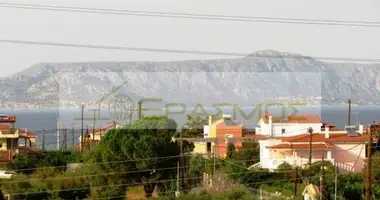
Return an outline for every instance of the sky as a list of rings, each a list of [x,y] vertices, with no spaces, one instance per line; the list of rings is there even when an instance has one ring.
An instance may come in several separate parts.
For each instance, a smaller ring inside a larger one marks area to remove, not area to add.
[[[268,49],[318,57],[341,57],[374,58],[380,59],[380,27],[362,27],[286,24],[244,22],[195,19],[161,18],[155,17],[78,13],[68,12],[29,10],[0,7],[0,39],[7,40],[26,40],[30,41],[66,43],[153,48],[247,53]],[[134,10],[160,12],[176,12],[200,14],[233,15],[257,17],[294,18],[321,20],[335,20],[380,22],[380,0],[307,0],[233,0],[101,0],[22,0],[4,1],[0,2],[84,7]],[[182,54],[133,51],[90,49],[67,47],[58,47],[0,43],[0,77],[8,76],[41,62],[81,62],[104,61],[162,61],[200,59],[229,58],[229,56]]]

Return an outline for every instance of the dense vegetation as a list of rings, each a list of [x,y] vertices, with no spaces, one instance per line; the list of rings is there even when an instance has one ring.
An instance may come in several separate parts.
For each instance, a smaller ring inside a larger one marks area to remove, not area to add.
[[[110,199],[125,199],[130,188],[141,186],[147,198],[157,195],[159,199],[173,199],[176,189],[177,168],[180,157],[180,145],[177,140],[173,140],[173,136],[178,137],[177,126],[173,120],[163,117],[146,117],[122,128],[109,131],[96,146],[82,154],[75,151],[48,151],[45,156],[33,158],[17,157],[15,161],[6,167],[19,173],[10,180],[2,180],[1,185],[2,193],[11,193],[14,200],[45,199]],[[284,163],[273,173],[258,166],[249,170],[247,168],[259,161],[259,150],[257,142],[246,142],[239,150],[231,144],[228,145],[227,157],[223,159],[206,159],[201,156],[190,156],[189,161],[189,168],[186,181],[180,181],[180,189],[184,191],[180,199],[204,200],[223,199],[257,199],[257,195],[254,191],[261,189],[268,192],[280,192],[282,197],[291,197],[294,192],[294,184],[295,170],[290,164]],[[338,199],[358,200],[363,198],[363,174],[355,174],[339,173],[338,180]],[[190,117],[186,126],[180,130],[183,137],[200,137],[200,129],[206,121],[199,117]],[[333,199],[334,187],[335,168],[331,163],[325,162],[326,194],[326,199]],[[299,169],[297,197],[301,197],[305,181],[309,175],[308,169]],[[373,178],[375,182],[380,182],[380,154],[376,153],[373,160]],[[205,173],[218,178],[213,184],[214,190],[203,191],[202,182]],[[317,162],[312,165],[312,181],[315,185],[319,185],[322,162]],[[193,143],[183,142],[184,153],[192,151],[194,147]],[[380,184],[373,184],[373,190],[374,196],[380,198]],[[79,167],[72,169],[66,168],[69,163],[82,163]],[[218,187],[217,183],[222,183]]]

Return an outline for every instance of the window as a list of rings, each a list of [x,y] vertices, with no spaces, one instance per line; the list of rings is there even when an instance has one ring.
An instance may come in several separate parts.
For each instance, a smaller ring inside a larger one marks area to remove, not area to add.
[[[211,151],[211,142],[208,142],[207,145],[207,152],[210,153]]]
[[[284,134],[286,133],[286,129],[281,129],[281,133]]]
[[[225,134],[225,138],[232,138],[234,136],[231,134]]]

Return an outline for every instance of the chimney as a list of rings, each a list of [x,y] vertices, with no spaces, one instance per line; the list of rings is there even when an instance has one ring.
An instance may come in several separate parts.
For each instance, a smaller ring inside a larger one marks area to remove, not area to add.
[[[350,124],[351,122],[351,100],[348,100],[349,107],[348,110],[348,126],[352,125]]]
[[[359,131],[358,129],[359,134],[363,134],[363,125],[361,124],[359,124]]]
[[[208,125],[210,126],[212,123],[212,119],[213,121],[212,116],[213,115],[209,115],[208,120]]]
[[[328,139],[329,137],[329,126],[326,126],[325,129],[325,138]]]
[[[221,116],[225,119],[231,119],[231,115],[225,114],[224,114]]]
[[[269,129],[269,135],[272,136],[273,136],[273,132],[272,121],[272,116],[270,115],[268,115],[268,119]]]
[[[271,124],[272,124],[272,116],[270,114],[268,117],[268,123]]]

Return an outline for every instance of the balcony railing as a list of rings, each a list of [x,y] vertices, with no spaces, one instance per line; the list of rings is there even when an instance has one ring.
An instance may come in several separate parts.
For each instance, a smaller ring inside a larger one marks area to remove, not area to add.
[[[15,134],[17,130],[18,129],[10,128],[12,129],[5,130],[1,130],[1,133],[4,134]]]

